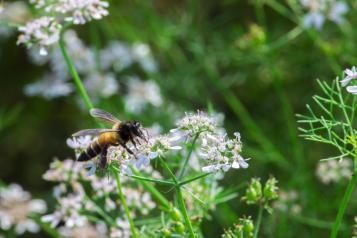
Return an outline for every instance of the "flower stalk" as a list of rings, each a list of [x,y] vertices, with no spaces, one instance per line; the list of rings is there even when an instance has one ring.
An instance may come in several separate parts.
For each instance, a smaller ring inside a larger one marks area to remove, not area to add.
[[[59,43],[60,49],[65,60],[69,71],[71,75],[72,76],[77,89],[87,108],[89,110],[93,108],[93,104],[91,101],[85,88],[71,59],[67,52],[64,40],[64,33],[65,31],[69,26],[65,27],[64,26],[60,33]]]
[[[194,137],[189,151],[186,158],[185,157],[184,164],[183,162],[181,169],[180,167],[179,177],[177,178],[181,179],[183,176],[189,160],[193,151],[193,150],[195,146],[195,144],[199,136],[199,133],[197,133]]]
[[[120,199],[123,207],[124,207],[125,213],[126,216],[129,222],[130,226],[131,234],[133,238],[137,238],[137,236],[134,223],[132,219],[131,218],[130,212],[127,205],[125,198],[122,191],[122,187],[121,185],[119,173],[117,171],[113,171],[115,177],[118,190]]]
[[[346,209],[352,193],[355,186],[357,182],[357,153],[355,154],[354,167],[354,171],[351,180],[350,180],[346,189],[341,203],[340,203],[338,211],[335,222],[332,229],[331,233],[330,238],[336,238]]]
[[[264,209],[264,208],[263,204],[260,204],[259,208],[258,215],[255,227],[254,234],[254,238],[257,238],[259,233],[259,229],[261,224],[262,217]]]

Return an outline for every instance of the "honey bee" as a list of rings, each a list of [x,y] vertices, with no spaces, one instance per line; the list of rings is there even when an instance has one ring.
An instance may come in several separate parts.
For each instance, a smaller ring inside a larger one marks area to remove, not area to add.
[[[139,138],[145,141],[147,141],[141,128],[141,124],[136,121],[121,121],[109,113],[100,109],[95,108],[90,110],[90,115],[95,118],[100,119],[113,125],[111,129],[87,129],[79,131],[73,134],[74,137],[83,136],[87,135],[96,136],[88,147],[81,153],[77,159],[77,161],[87,161],[99,155],[100,155],[99,167],[105,168],[107,163],[107,151],[110,146],[122,146],[128,153],[132,155],[136,158],[136,156],[132,150],[128,148],[127,143],[129,141],[136,147],[137,143],[140,143]]]

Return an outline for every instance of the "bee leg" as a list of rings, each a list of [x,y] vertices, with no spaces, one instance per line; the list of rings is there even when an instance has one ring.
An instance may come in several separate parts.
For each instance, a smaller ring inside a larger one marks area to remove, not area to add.
[[[131,135],[129,139],[130,140],[136,149],[137,149],[136,143],[133,137]]]
[[[134,156],[135,158],[136,160],[137,158],[133,151],[128,148],[125,143],[120,143],[120,145],[124,147],[128,153]]]
[[[100,156],[99,167],[102,169],[106,168],[107,162],[107,151],[108,147],[104,147],[106,148],[103,148],[101,153]]]

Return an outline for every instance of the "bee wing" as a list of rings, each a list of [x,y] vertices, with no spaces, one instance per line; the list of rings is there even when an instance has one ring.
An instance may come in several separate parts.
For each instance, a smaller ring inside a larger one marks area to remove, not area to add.
[[[117,132],[117,130],[109,129],[84,129],[86,130],[82,130],[77,132],[71,135],[74,137],[84,136],[89,135],[94,136],[98,135],[102,133],[109,132]]]
[[[112,124],[118,123],[122,122],[121,121],[111,114],[107,112],[100,109],[94,108],[90,110],[90,114],[92,117],[97,118],[103,120]]]

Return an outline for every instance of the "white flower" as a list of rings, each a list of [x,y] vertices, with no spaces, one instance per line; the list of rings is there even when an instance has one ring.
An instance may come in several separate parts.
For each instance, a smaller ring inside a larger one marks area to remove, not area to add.
[[[109,5],[108,2],[100,0],[32,0],[32,4],[33,2],[37,8],[44,8],[46,12],[50,13],[54,13],[61,14],[65,16],[65,20],[68,21],[73,22],[73,24],[84,24],[89,21],[102,19],[103,17],[108,15],[109,13],[107,9]]]
[[[344,20],[343,17],[348,11],[349,9],[348,5],[344,1],[328,0],[329,1],[323,0],[300,0],[301,5],[309,11],[304,16],[303,22],[305,27],[313,27],[320,30],[326,19],[326,18],[338,24],[342,24]]]
[[[167,136],[160,135],[155,137],[150,137],[148,142],[140,146],[139,151],[142,151],[140,152],[146,156],[143,156],[149,159],[153,159],[157,157],[162,156],[167,152],[170,150],[178,150],[182,149],[182,147],[174,144],[175,141],[171,138]]]
[[[51,99],[59,97],[61,97],[69,95],[73,91],[73,87],[72,84],[61,79],[57,79],[52,75],[45,75],[42,79],[33,83],[29,84],[28,84],[24,87],[24,91],[25,95],[30,96],[41,96],[45,98],[46,99]]]
[[[225,136],[208,134],[204,136],[202,140],[201,155],[204,158],[207,165],[202,167],[202,171],[207,172],[214,172],[221,171],[226,172],[231,168],[235,169],[244,168],[244,169],[248,167],[248,164],[244,158],[240,154],[242,150],[242,144],[240,140],[240,134],[235,132],[235,139],[229,139]]]
[[[345,69],[344,72],[344,79],[340,81],[342,87],[346,87],[347,85],[346,90],[350,93],[355,94],[357,94],[357,85],[347,86],[352,80],[353,80],[357,78],[357,70],[355,66],[354,66],[350,69]]]
[[[355,94],[356,96],[357,92],[357,86],[347,86],[346,90],[350,93],[353,94]]]
[[[75,194],[70,194],[66,197],[62,197],[58,199],[58,203],[57,210],[53,214],[49,214],[42,217],[42,222],[50,223],[52,227],[58,226],[59,222],[64,221],[66,227],[80,227],[86,225],[88,221],[86,217],[80,214],[79,211],[82,207],[83,202],[84,198],[80,192]]]
[[[22,33],[18,38],[17,44],[25,44],[29,48],[35,45],[39,47],[41,55],[47,55],[48,51],[48,47],[58,42],[59,38],[60,31],[62,27],[55,19],[56,18],[50,17],[46,16],[39,18],[29,22],[25,26],[21,26],[17,29]]]
[[[47,208],[46,204],[43,200],[37,199],[31,200],[31,195],[27,192],[22,189],[18,184],[12,184],[7,187],[0,188],[0,228],[4,230],[8,230],[13,226],[16,234],[20,235],[27,231],[34,233],[38,232],[39,228],[36,222],[29,218],[30,215],[34,213],[42,213],[46,212]]]
[[[310,12],[304,16],[303,23],[304,21],[304,26],[308,28],[313,27],[317,29],[321,29],[323,24],[325,20],[325,19],[324,15],[318,12]]]
[[[115,71],[119,72],[133,64],[133,55],[132,55],[130,47],[126,45],[126,44],[119,41],[114,41],[109,44],[109,46],[104,49],[100,52],[100,60],[101,66],[103,70],[107,70],[111,68],[112,67]]]
[[[103,224],[97,224],[96,226],[88,224],[84,226],[71,228],[67,227],[61,227],[58,229],[61,236],[61,237],[68,238],[106,238],[107,236],[107,229],[105,225]]]
[[[161,95],[159,86],[155,82],[151,80],[143,81],[140,80],[136,77],[131,77],[128,81],[128,93],[125,97],[126,109],[132,112],[137,113],[141,112],[148,103],[156,107],[162,106],[163,101]]]
[[[158,68],[157,64],[153,57],[152,57],[150,49],[148,45],[146,44],[141,43],[138,43],[134,44],[132,49],[133,53],[133,57],[140,65],[145,71],[150,73],[152,72],[156,72]]]
[[[74,149],[82,149],[82,150],[87,148],[90,144],[92,140],[91,136],[87,135],[86,136],[82,136],[69,138],[66,140],[67,145],[71,148]]]
[[[340,24],[344,22],[343,15],[344,15],[349,11],[349,7],[348,6],[345,2],[341,1],[332,2],[329,10],[328,17],[330,20],[338,24]]]
[[[117,227],[113,227],[111,230],[110,234],[110,238],[129,238],[131,237],[130,226],[129,222],[126,220],[125,220],[118,218],[116,222]]]
[[[88,92],[92,99],[94,98],[94,100],[98,98],[98,97],[102,97],[106,98],[111,96],[117,93],[119,88],[119,85],[114,75],[110,73],[104,74],[96,73],[95,73],[88,75],[88,77],[84,79],[84,84]]]
[[[209,117],[206,113],[199,111],[195,114],[191,113],[186,113],[186,116],[181,119],[176,123],[178,127],[170,131],[175,134],[176,133],[180,131],[184,131],[187,134],[191,136],[195,135],[199,133],[207,132],[212,133],[216,131],[217,127],[217,123],[213,117]]]
[[[336,160],[330,160],[322,162],[319,163],[316,170],[316,175],[321,182],[325,184],[336,183],[346,179],[350,179],[352,175],[352,168],[353,164],[352,160],[348,159],[344,159],[340,161]]]
[[[354,66],[350,69],[345,69],[344,72],[345,77],[344,78],[342,81],[340,81],[342,87],[343,87],[347,86],[350,82],[352,80],[357,78],[357,71],[355,66]]]
[[[75,161],[71,159],[63,160],[65,161],[60,161],[56,159],[50,165],[50,169],[45,172],[42,177],[46,180],[50,181],[63,182],[70,182],[71,180],[75,180],[79,178],[79,177],[84,178],[86,178],[85,174],[85,170],[83,167],[83,163],[78,163]],[[87,162],[90,163],[92,162]]]

